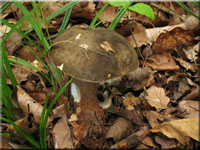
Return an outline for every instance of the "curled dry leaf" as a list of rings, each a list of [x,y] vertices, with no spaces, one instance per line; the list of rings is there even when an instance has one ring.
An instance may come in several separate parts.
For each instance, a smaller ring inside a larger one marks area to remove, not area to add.
[[[200,97],[200,89],[198,85],[197,87],[192,89],[191,93],[184,97],[183,96],[183,100],[189,100],[187,99],[192,100],[199,99]]]
[[[157,39],[154,45],[153,44],[153,49],[154,53],[159,53],[166,52],[166,51],[176,47],[177,46],[190,46],[192,45],[194,40],[193,33],[189,30],[185,30],[179,27],[177,27],[172,30],[168,32],[164,33],[161,33]]]
[[[122,139],[127,136],[128,136],[129,131],[131,127],[131,125],[130,121],[129,121],[126,119],[121,117],[119,118],[114,122],[113,126],[110,127],[106,135],[106,139],[112,139],[116,142],[120,141]]]
[[[147,59],[146,66],[148,66],[156,70],[178,70],[180,69],[178,65],[176,65],[176,64],[172,57],[169,53],[158,53],[160,54],[155,54],[151,56]]]
[[[151,130],[153,132],[161,132],[165,135],[170,138],[175,138],[183,145],[188,145],[190,140],[190,138],[192,138],[198,141],[199,141],[199,118],[197,117],[195,118],[191,118],[175,120],[168,122],[163,123],[159,125],[158,125]]]
[[[168,104],[170,101],[170,99],[166,96],[165,91],[163,88],[160,88],[155,86],[151,86],[147,91],[147,96],[144,98],[146,98],[148,103],[153,107],[155,107],[159,112],[162,109],[166,109]]]
[[[177,58],[174,60],[178,61],[181,65],[182,66],[187,70],[189,70],[193,72],[196,72],[198,69],[198,65],[196,64],[190,63],[181,58]]]
[[[70,127],[68,125],[68,121],[66,116],[64,112],[65,111],[64,104],[59,107],[60,113],[60,114],[62,117],[58,120],[53,129],[53,133],[54,143],[56,145],[55,147],[59,149],[64,149],[62,148],[68,149],[72,149],[74,148],[72,139]]]
[[[200,43],[198,43],[194,46],[190,47],[186,50],[185,49],[185,54],[188,59],[192,62],[196,62],[199,57],[198,56],[199,52],[200,54]]]
[[[39,124],[40,124],[40,120],[43,108],[44,107],[40,104],[30,96],[19,86],[17,86],[18,89],[17,94],[18,102],[21,109],[23,110],[25,114],[31,113],[33,114],[34,122],[38,123]]]

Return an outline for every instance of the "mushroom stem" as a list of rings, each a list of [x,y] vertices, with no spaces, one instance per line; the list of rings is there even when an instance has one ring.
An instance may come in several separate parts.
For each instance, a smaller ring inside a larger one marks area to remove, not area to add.
[[[99,85],[96,83],[91,83],[82,81],[75,79],[74,78],[73,83],[74,83],[79,87],[81,96],[81,101],[79,106],[80,106],[81,111],[84,111],[89,110],[94,111],[99,114],[99,113],[103,113],[105,111],[99,106],[99,102],[97,98],[97,89]]]

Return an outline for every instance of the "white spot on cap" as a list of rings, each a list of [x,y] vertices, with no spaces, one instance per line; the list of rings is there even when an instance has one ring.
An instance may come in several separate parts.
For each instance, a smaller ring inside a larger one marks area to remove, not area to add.
[[[80,47],[86,49],[88,48],[88,45],[86,44],[81,44]]]
[[[80,39],[81,34],[78,34],[75,39],[78,40],[76,39]]]

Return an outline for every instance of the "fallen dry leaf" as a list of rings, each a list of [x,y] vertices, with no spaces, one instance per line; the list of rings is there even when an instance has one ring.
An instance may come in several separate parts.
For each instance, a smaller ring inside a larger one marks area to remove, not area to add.
[[[65,110],[64,103],[63,106],[62,104],[60,108],[59,106],[60,114],[61,115],[63,116],[58,120],[53,129],[53,136],[54,140],[55,148],[61,149],[65,148],[63,149],[72,149],[74,148],[73,143],[70,127],[69,127],[67,118],[64,111],[65,111]]]
[[[144,114],[146,117],[151,127],[153,128],[159,124],[158,119],[160,116],[158,112],[154,111],[145,111]]]
[[[21,46],[20,44],[23,37],[22,35],[17,32],[13,32],[6,41],[4,47],[5,45],[6,52],[7,50],[8,55],[13,55],[16,50]]]
[[[168,32],[164,33],[161,33],[157,39],[153,46],[153,49],[154,53],[159,53],[166,52],[166,51],[176,47],[177,46],[179,47],[184,45],[185,46],[190,46],[192,45],[194,40],[193,33],[189,30],[185,30],[179,27],[177,27],[172,30]]]
[[[18,65],[20,66],[16,66],[12,68],[12,70],[16,79],[19,84],[24,81],[27,81],[28,80],[28,76],[32,75],[30,74],[32,73],[28,71],[26,71],[31,68],[28,67],[23,65]],[[23,69],[21,67],[28,69],[27,70]]]
[[[140,104],[141,103],[139,98],[134,96],[133,94],[129,93],[127,93],[124,98],[123,102],[123,106],[124,105],[126,109],[131,110],[135,109],[134,108],[134,106],[136,106]]]
[[[9,144],[10,139],[9,138],[5,136],[1,136],[1,140],[0,149],[12,149],[12,148]]]
[[[18,102],[20,107],[24,112],[26,114],[31,113],[33,114],[34,122],[35,122],[39,124],[40,124],[40,120],[43,108],[44,107],[40,104],[30,96],[19,86],[17,86],[18,92],[17,90],[17,94]],[[50,121],[49,119],[48,121]]]
[[[134,27],[133,35],[131,35],[127,37],[127,39],[131,45],[135,48],[136,46],[135,42],[133,38],[134,35],[134,37],[135,39],[138,47],[142,47],[140,46],[148,44],[147,43],[147,39],[146,35],[145,28],[142,24],[137,23]]]
[[[172,57],[169,53],[160,53],[158,54],[154,54],[147,59],[146,66],[148,66],[156,70],[178,70],[180,69],[178,65],[176,65],[176,64]]]
[[[195,62],[195,64],[198,58],[198,55],[200,51],[200,46],[199,48],[200,43],[198,43],[194,46],[190,47],[186,50],[185,49],[185,54],[188,59],[192,62]]]
[[[152,138],[153,137],[147,136],[141,141],[141,142],[146,145],[152,147],[152,148],[155,147],[155,144]]]
[[[200,97],[200,89],[198,85],[197,87],[192,89],[191,93],[184,97],[183,96],[183,100],[189,100],[187,99],[192,100],[199,99]]]
[[[125,118],[129,120],[138,125],[143,125],[144,123],[142,115],[140,114],[139,113],[136,109],[131,110],[123,109],[117,109],[113,107],[108,108],[107,110],[109,113],[117,115],[117,116]]]
[[[38,126],[37,125],[33,123],[33,116],[30,112],[28,115],[27,113],[27,116],[23,118],[16,121],[15,122],[16,125],[22,129],[22,130],[31,135],[37,130],[38,130]],[[12,124],[10,124],[7,129],[6,132],[11,133],[11,135],[19,140],[19,142],[23,143],[22,144],[26,141],[28,140],[22,135],[18,132]]]
[[[168,106],[168,104],[170,101],[169,97],[166,96],[165,91],[163,88],[160,88],[155,86],[151,86],[147,91],[147,96],[144,98],[146,98],[148,103],[153,107],[155,107],[159,112],[162,109],[166,109]]]
[[[169,94],[173,95],[171,97],[171,101],[175,102],[177,100],[187,92],[190,90],[191,90],[190,84],[189,83],[186,77],[183,76],[185,75],[177,74],[173,76],[171,76],[168,80],[168,85],[167,85],[169,89],[168,94]]]
[[[146,136],[149,132],[149,127],[147,126],[142,126],[138,131],[133,133],[129,136],[126,138],[122,140],[117,143],[116,143],[109,148],[112,149],[129,149],[134,147],[138,145],[142,140],[142,139],[146,137]]]
[[[91,21],[93,18],[94,17],[95,5],[93,1],[81,1],[83,2],[79,2],[78,4],[73,7],[71,15],[71,18],[79,18]]]
[[[153,132],[161,132],[165,135],[170,138],[175,138],[183,145],[188,145],[190,140],[190,138],[192,138],[198,141],[199,141],[199,119],[197,116],[196,118],[192,118],[182,119],[174,120],[169,122],[165,122],[159,125],[150,130]]]
[[[179,102],[177,109],[179,112],[185,114],[184,117],[190,118],[199,117],[199,106],[200,102],[198,101],[187,100],[183,100]]]
[[[117,7],[109,6],[105,9],[104,10],[99,17],[99,20],[102,20],[104,25],[106,26],[111,22],[112,22],[118,12],[119,9]]]
[[[156,143],[160,144],[162,149],[166,149],[175,148],[177,145],[178,144],[176,140],[175,142],[175,139],[170,139],[166,137],[162,136],[160,136],[156,135],[155,138]]]
[[[117,118],[117,119],[114,123],[109,129],[106,135],[106,139],[112,139],[116,142],[117,142],[126,137],[127,136],[128,136],[129,131],[131,127],[131,125],[130,121],[127,120],[127,119],[120,117],[121,118]]]

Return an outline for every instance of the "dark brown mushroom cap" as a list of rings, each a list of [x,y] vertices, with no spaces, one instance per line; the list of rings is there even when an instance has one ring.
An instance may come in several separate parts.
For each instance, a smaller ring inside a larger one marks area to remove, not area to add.
[[[134,70],[138,67],[138,58],[136,53],[133,47],[129,44],[125,38],[114,31],[106,28],[92,28],[84,26],[76,25],[67,30],[53,41],[53,45],[51,49],[48,53],[49,59],[57,66],[63,66],[63,71],[67,74],[81,80],[89,82],[97,82],[106,81],[106,80],[124,75]]]

